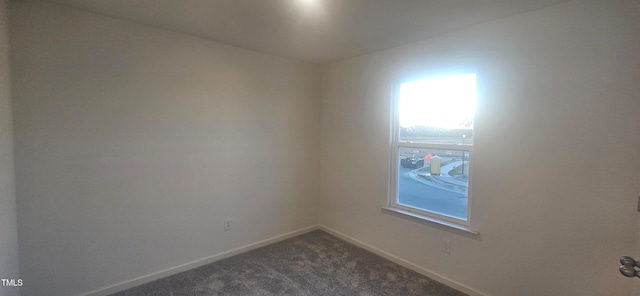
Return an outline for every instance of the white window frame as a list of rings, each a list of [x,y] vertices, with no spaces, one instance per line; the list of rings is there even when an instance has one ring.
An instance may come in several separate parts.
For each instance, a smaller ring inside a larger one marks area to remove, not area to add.
[[[400,127],[399,108],[399,100],[400,86],[405,83],[429,78],[427,77],[419,79],[404,80],[393,83],[391,97],[391,116],[390,151],[391,155],[390,160],[390,173],[388,203],[386,208],[382,208],[388,213],[449,231],[475,238],[479,238],[479,232],[471,228],[472,190],[471,186],[473,161],[472,162],[473,148],[474,144],[449,144],[423,143],[399,140]],[[398,203],[398,188],[399,154],[400,148],[420,148],[462,151],[469,154],[469,159],[467,163],[469,167],[469,174],[467,192],[467,220],[464,220],[404,205]],[[457,74],[451,74],[452,77]]]

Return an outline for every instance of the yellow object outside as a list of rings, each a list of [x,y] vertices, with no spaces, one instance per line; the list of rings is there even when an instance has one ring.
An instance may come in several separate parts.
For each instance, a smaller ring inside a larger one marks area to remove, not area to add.
[[[430,174],[433,175],[440,175],[441,173],[441,158],[437,156],[435,156],[431,158]]]

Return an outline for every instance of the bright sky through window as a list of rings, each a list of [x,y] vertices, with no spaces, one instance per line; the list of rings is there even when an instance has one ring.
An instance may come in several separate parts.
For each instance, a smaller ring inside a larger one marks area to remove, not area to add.
[[[475,114],[476,100],[476,74],[460,75],[432,78],[416,81],[401,84],[399,96],[399,117],[401,127],[422,126],[429,126],[450,129],[454,129],[473,128],[469,126],[465,127],[465,122],[473,122],[473,118]]]

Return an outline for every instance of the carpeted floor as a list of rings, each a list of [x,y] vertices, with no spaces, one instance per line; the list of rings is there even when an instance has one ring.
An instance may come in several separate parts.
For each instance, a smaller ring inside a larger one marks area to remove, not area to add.
[[[465,294],[430,279],[335,237],[323,231],[317,230],[312,232],[235,256],[207,265],[118,293],[111,296],[166,296],[243,295],[356,295],[361,296],[388,295],[398,296],[419,295],[456,296]]]

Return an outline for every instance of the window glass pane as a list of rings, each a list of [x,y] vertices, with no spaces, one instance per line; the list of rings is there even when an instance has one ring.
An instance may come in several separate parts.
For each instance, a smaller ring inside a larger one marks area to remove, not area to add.
[[[475,114],[476,100],[476,74],[467,74],[462,75],[441,77],[427,79],[404,83],[400,85],[398,105],[399,114],[399,141],[405,141],[447,144],[473,144],[473,119]]]
[[[398,158],[397,203],[406,206],[467,221],[469,161],[469,152],[458,150],[445,150],[426,148],[400,147]]]

